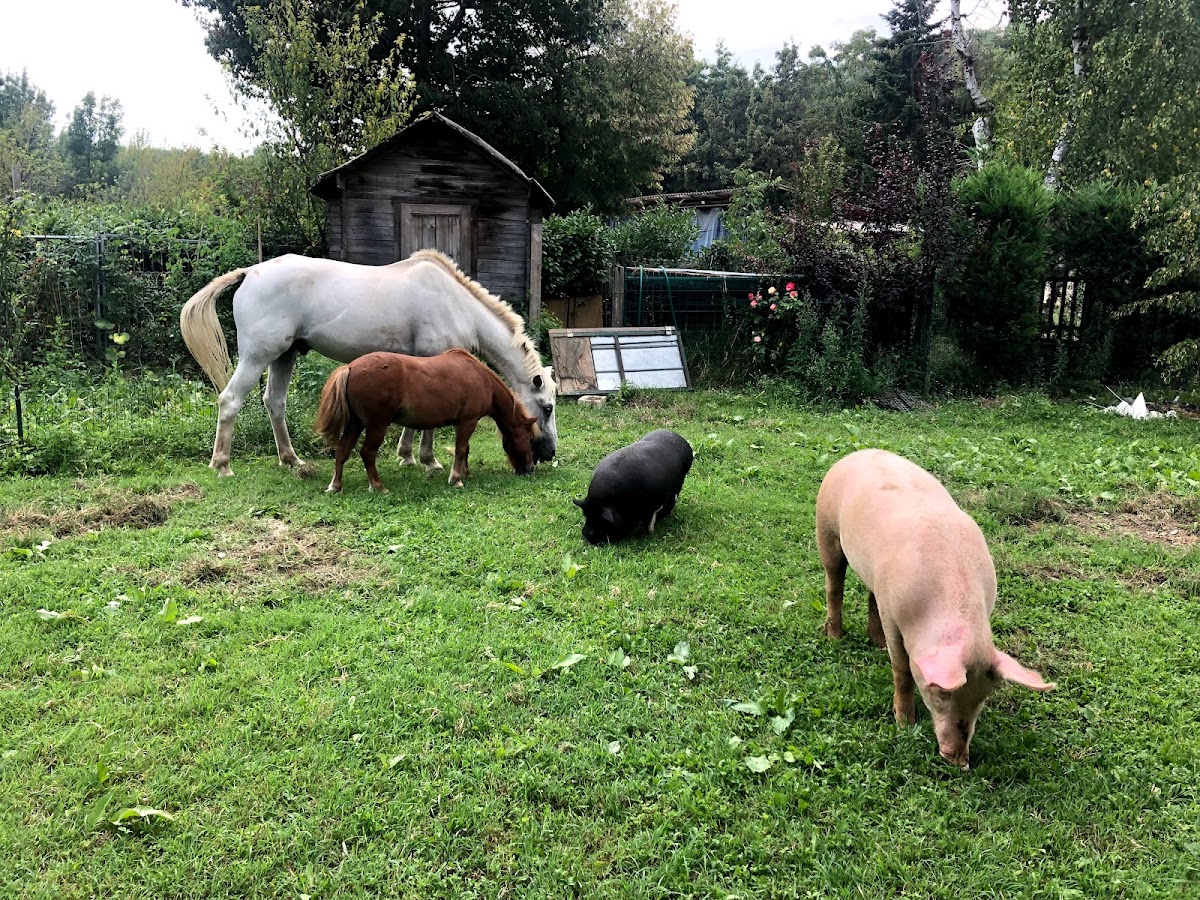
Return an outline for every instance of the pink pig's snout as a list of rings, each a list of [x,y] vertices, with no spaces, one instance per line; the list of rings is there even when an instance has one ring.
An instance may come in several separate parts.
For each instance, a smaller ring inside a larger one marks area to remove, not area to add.
[[[962,746],[964,747],[947,749],[939,748],[941,757],[948,763],[965,771],[970,770],[969,755],[969,746]]]
[[[970,744],[974,729],[974,723],[955,719],[947,721],[939,721],[935,723],[940,756],[948,763],[965,771],[970,769],[969,755],[970,751]]]

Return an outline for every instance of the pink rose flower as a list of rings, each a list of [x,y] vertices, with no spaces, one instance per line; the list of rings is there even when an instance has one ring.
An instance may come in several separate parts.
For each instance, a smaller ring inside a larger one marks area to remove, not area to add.
[[[758,302],[757,299],[751,299],[749,304],[752,308],[757,306]]]
[[[753,340],[756,344],[757,343],[761,342],[761,336],[759,335],[754,335]]]
[[[792,292],[796,289],[794,283],[790,282],[786,284],[785,289],[788,292]]]
[[[796,299],[798,296],[798,292],[794,290],[792,291],[791,291],[789,295],[792,299]]]
[[[777,304],[775,303],[771,303],[769,307],[770,311],[775,311],[777,306]]]
[[[753,300],[755,299],[755,294],[753,293],[749,293],[748,295],[748,299]]]

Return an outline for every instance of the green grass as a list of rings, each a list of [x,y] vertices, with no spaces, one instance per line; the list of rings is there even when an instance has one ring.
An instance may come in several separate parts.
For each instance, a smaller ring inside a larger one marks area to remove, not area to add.
[[[318,456],[319,478],[303,480],[276,466],[261,413],[248,407],[230,481],[207,470],[213,404],[179,390],[163,412],[105,419],[74,436],[66,476],[0,479],[0,895],[18,897],[1005,897],[1200,897],[1200,558],[1196,549],[1145,540],[1124,528],[1160,519],[1157,535],[1180,543],[1196,527],[1200,426],[1190,421],[1133,422],[1024,395],[988,405],[955,402],[930,413],[811,412],[769,395],[635,395],[627,405],[597,410],[560,406],[560,458],[525,480],[506,471],[494,428],[480,428],[465,490],[387,462],[381,468],[390,495],[369,495],[361,465],[351,460],[344,496],[323,493],[332,463]],[[967,774],[941,764],[924,708],[915,730],[893,726],[888,658],[865,640],[865,598],[856,582],[848,591],[847,637],[837,644],[822,637],[823,581],[813,542],[813,499],[822,474],[840,456],[863,445],[895,449],[933,470],[982,524],[996,559],[1001,593],[993,621],[998,645],[1059,683],[1047,696],[1005,686],[982,713]],[[675,427],[698,451],[677,512],[650,536],[607,549],[583,545],[575,506],[599,457],[655,427]],[[173,815],[110,821],[136,805]],[[292,431],[305,433],[312,414],[299,402]],[[735,711],[729,702],[758,701],[764,715]]]

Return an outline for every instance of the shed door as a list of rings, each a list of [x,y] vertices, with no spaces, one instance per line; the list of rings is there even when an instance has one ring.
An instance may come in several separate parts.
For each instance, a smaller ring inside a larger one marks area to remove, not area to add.
[[[398,258],[404,259],[420,249],[434,249],[446,254],[467,274],[475,277],[474,244],[474,225],[471,206],[467,205],[447,204],[425,204],[398,202],[396,206],[396,223]]]

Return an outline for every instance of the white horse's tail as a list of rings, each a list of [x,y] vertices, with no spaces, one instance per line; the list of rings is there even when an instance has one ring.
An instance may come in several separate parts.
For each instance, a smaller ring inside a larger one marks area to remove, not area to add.
[[[190,352],[218,390],[223,391],[229,381],[231,364],[226,341],[215,311],[216,300],[222,292],[241,281],[248,272],[248,268],[241,268],[219,276],[191,297],[184,305],[180,314],[180,328],[183,339]]]

